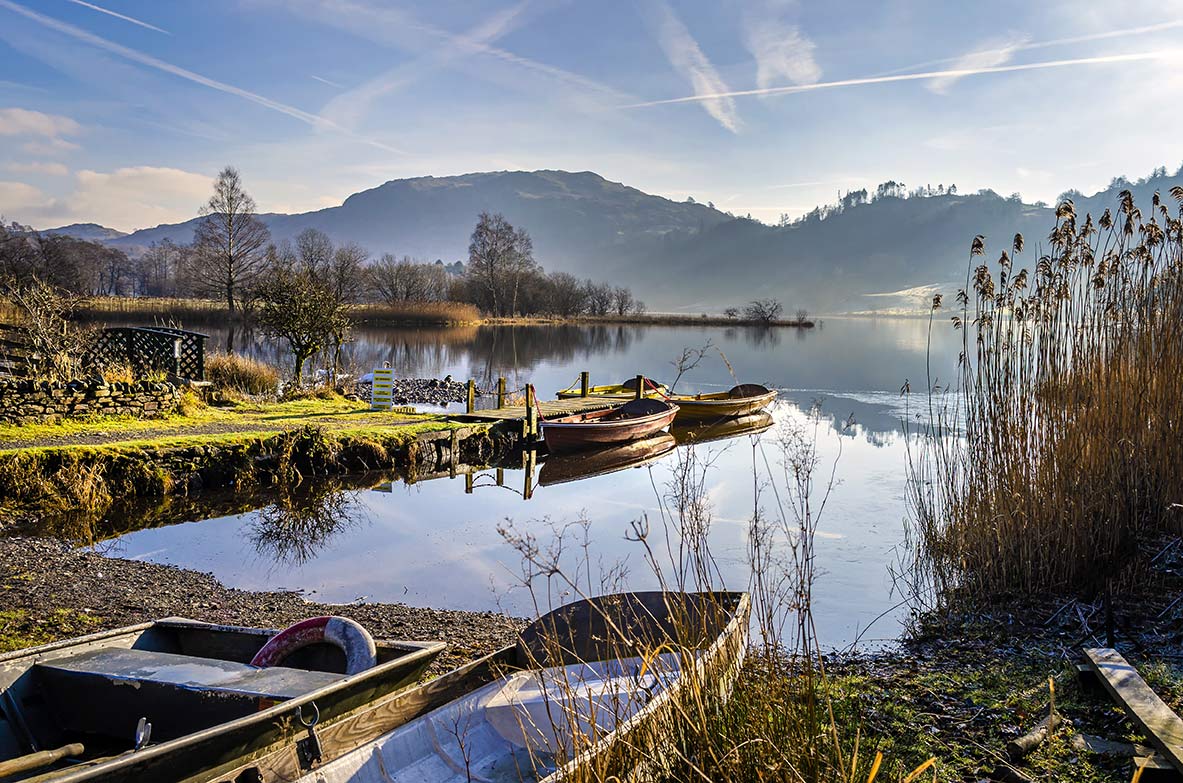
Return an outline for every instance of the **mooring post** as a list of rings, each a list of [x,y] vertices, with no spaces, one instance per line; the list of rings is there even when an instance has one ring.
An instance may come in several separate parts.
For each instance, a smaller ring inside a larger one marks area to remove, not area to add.
[[[528,440],[532,441],[536,440],[538,432],[537,419],[537,402],[532,384],[527,384],[526,388],[525,433]]]
[[[505,479],[504,468],[495,468],[495,478],[497,487],[504,486],[504,481]]]
[[[505,404],[506,388],[506,381],[504,377],[499,377],[497,385],[497,408],[499,409],[504,408]]]
[[[580,396],[584,398],[588,397],[590,392],[590,375],[588,371],[582,371],[580,375]]]
[[[635,399],[640,400],[644,395],[644,376],[640,374],[636,376],[636,388]]]
[[[472,414],[475,410],[475,380],[469,378],[467,385],[466,412]]]
[[[472,494],[474,487],[474,475],[470,472],[465,474],[465,494]]]

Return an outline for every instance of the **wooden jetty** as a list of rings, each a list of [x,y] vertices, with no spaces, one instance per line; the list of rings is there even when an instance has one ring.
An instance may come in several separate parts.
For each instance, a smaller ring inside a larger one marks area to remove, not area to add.
[[[477,409],[475,402],[477,396],[474,381],[468,381],[466,411],[462,414],[452,414],[452,418],[468,421],[520,422],[520,434],[526,445],[538,441],[540,430],[539,421],[562,416],[605,410],[621,404],[621,399],[592,396],[588,394],[590,382],[589,375],[585,370],[580,376],[581,396],[551,401],[538,401],[532,386],[527,385],[525,392],[525,403],[521,405],[506,405],[506,385],[504,377],[498,379],[496,408]],[[644,376],[637,376],[637,389],[644,388]]]
[[[1112,648],[1093,648],[1084,650],[1087,661],[1086,666],[1096,677],[1115,702],[1122,707],[1145,733],[1150,742],[1176,774],[1183,773],[1183,719],[1167,706],[1123,656]],[[1146,768],[1145,772],[1164,766],[1158,756],[1134,760],[1137,766]]]

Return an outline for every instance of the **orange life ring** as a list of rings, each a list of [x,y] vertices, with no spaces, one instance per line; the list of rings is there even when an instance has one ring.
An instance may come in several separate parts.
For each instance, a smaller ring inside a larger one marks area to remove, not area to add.
[[[295,651],[316,643],[330,643],[340,648],[346,656],[346,674],[355,674],[373,667],[377,662],[375,641],[366,629],[356,622],[347,618],[332,616],[322,616],[301,621],[285,629],[270,639],[252,658],[250,665],[264,668],[281,665],[284,660]]]

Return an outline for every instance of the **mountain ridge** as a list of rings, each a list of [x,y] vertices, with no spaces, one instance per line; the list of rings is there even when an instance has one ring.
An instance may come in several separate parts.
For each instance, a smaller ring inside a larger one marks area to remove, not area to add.
[[[629,285],[653,307],[673,310],[720,309],[761,297],[779,298],[787,307],[832,312],[862,311],[872,304],[894,307],[881,296],[964,278],[971,238],[985,234],[990,255],[1009,248],[1014,233],[1027,235],[1029,250],[1016,264],[1028,264],[1055,221],[1053,208],[984,190],[969,194],[910,195],[898,189],[810,214],[785,226],[773,226],[731,215],[694,201],[676,202],[603,177],[595,173],[548,170],[481,172],[445,177],[425,176],[392,180],[348,196],[341,205],[305,213],[260,215],[278,241],[289,240],[306,228],[319,228],[337,242],[355,241],[376,256],[385,252],[444,262],[466,258],[469,235],[480,211],[500,212],[534,237],[536,258],[544,268]],[[1147,211],[1152,193],[1182,182],[1183,169],[1171,176],[1162,168],[1135,183],[1116,177],[1109,187],[1090,196],[1070,190],[1079,215],[1116,208],[1117,192],[1128,187]],[[199,218],[100,240],[131,252],[164,239],[188,244]]]

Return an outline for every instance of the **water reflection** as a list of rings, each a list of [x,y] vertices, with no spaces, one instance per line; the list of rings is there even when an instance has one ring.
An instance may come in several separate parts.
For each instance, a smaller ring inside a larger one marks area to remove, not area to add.
[[[541,486],[549,486],[601,476],[631,468],[641,467],[665,455],[674,449],[678,442],[672,434],[661,433],[647,438],[616,446],[566,454],[552,454],[546,458],[539,472],[537,482]]]
[[[249,527],[248,538],[258,554],[280,565],[299,566],[312,559],[337,536],[369,521],[368,511],[360,499],[360,491],[346,488],[338,481],[301,482],[295,489],[281,491],[275,503],[260,508],[254,515]]]
[[[229,498],[207,511],[190,499],[174,500],[170,511],[133,512],[109,521],[99,537],[117,534],[120,554],[209,571],[230,586],[251,589],[301,588],[327,601],[390,600],[432,607],[529,612],[509,589],[518,559],[495,530],[507,519],[543,537],[553,524],[589,519],[594,558],[606,564],[639,564],[644,557],[625,538],[637,519],[660,520],[666,501],[662,488],[672,481],[689,448],[709,467],[703,487],[712,515],[710,542],[728,586],[745,588],[748,525],[753,509],[753,476],[777,469],[776,424],[799,421],[819,398],[824,419],[815,430],[822,459],[837,459],[836,480],[816,542],[815,616],[823,644],[840,644],[855,638],[874,618],[895,605],[889,569],[902,538],[905,438],[901,422],[915,411],[915,403],[899,393],[905,381],[920,389],[927,374],[927,324],[918,321],[828,320],[823,328],[773,338],[719,327],[476,327],[460,329],[360,329],[351,350],[359,367],[390,361],[401,376],[475,378],[485,388],[504,376],[512,389],[529,380],[548,398],[588,370],[593,384],[618,382],[640,373],[659,378],[684,348],[712,341],[726,353],[726,364],[717,353],[679,381],[679,392],[728,390],[737,382],[757,382],[780,391],[770,419],[752,420],[732,434],[723,429],[672,433],[686,445],[628,459],[567,463],[527,459],[491,469],[464,468],[449,476],[407,484],[396,478],[375,491],[354,492],[346,519],[363,519],[361,524],[330,524],[322,511],[296,508],[296,519],[278,520],[243,508],[244,498]],[[936,379],[953,373],[960,338],[951,330],[933,335],[932,375]],[[901,611],[889,611],[870,636],[891,638]],[[252,352],[279,351],[255,335],[238,334],[239,345]],[[254,508],[280,504],[275,494],[252,499]],[[629,587],[651,588],[639,566]],[[140,530],[134,520],[148,520],[157,527]],[[286,534],[311,530],[293,543]]]

